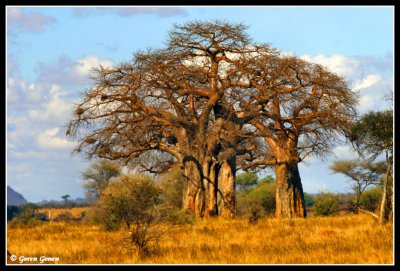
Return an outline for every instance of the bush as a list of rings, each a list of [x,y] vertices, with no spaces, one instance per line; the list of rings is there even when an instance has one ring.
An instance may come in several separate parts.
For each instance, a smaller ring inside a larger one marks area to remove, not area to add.
[[[252,189],[247,191],[245,190],[238,193],[237,201],[237,205],[238,209],[237,211],[239,215],[249,214],[253,214],[254,210],[259,210],[259,215],[263,214],[268,215],[274,214],[275,210],[276,201],[275,200],[275,196],[276,182],[260,182],[256,187]]]
[[[236,187],[239,191],[247,189],[249,189],[257,184],[258,180],[258,176],[255,173],[251,172],[244,172],[236,176]]]
[[[9,223],[11,227],[18,227],[23,226],[30,227],[35,226],[41,224],[39,217],[35,214],[35,210],[38,208],[35,204],[29,203],[18,207],[18,214],[11,219],[10,223]]]
[[[338,206],[339,198],[338,196],[331,193],[321,193],[323,194],[318,195],[315,201],[314,208],[314,214],[317,216],[326,216],[335,215],[338,211]]]
[[[9,206],[8,204],[7,209],[7,221],[11,221],[13,218],[19,214],[19,208],[16,206],[11,206],[13,205]]]
[[[314,197],[311,195],[307,193],[304,193],[304,197],[306,206],[309,207],[313,206],[315,203]]]
[[[372,212],[376,211],[380,206],[380,202],[382,197],[382,189],[378,187],[374,187],[364,191],[361,196],[360,203],[362,207]]]
[[[97,204],[97,220],[105,226],[106,230],[117,230],[121,225],[125,225],[129,230],[129,238],[126,239],[128,247],[136,249],[139,256],[145,256],[152,252],[160,238],[168,231],[179,222],[179,215],[176,208],[174,208],[165,203],[162,191],[149,175],[139,175],[123,176],[110,182],[101,195]]]
[[[159,186],[162,191],[162,195],[163,199],[162,200],[165,204],[175,208],[182,209],[182,199],[185,179],[180,168],[173,168],[170,172],[163,174],[159,182]]]

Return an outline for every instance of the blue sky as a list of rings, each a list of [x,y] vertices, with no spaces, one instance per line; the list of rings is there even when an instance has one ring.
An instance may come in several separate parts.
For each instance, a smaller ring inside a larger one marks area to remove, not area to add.
[[[201,7],[197,6],[153,7],[140,6],[124,7],[38,7],[8,6],[6,10],[7,22],[7,90],[7,184],[23,194],[30,201],[34,202],[46,199],[61,199],[61,195],[68,194],[74,198],[83,196],[81,173],[90,163],[81,157],[69,155],[75,143],[65,138],[65,126],[70,118],[73,104],[78,101],[81,92],[90,86],[90,69],[99,65],[109,65],[130,59],[136,50],[163,47],[169,31],[175,23],[181,24],[193,20],[221,19],[234,23],[243,23],[249,26],[248,33],[254,41],[268,43],[280,50],[326,66],[347,79],[350,87],[360,93],[359,113],[393,107],[383,97],[393,90],[394,21],[394,8],[389,6],[374,7],[327,7],[309,6],[305,7],[239,6]],[[335,192],[349,192],[349,187],[344,176],[330,173],[329,166],[335,158],[348,159],[353,157],[349,146],[341,145],[332,150],[336,156],[328,156],[324,162],[312,159],[301,165],[300,172],[305,192],[314,193],[324,190]]]

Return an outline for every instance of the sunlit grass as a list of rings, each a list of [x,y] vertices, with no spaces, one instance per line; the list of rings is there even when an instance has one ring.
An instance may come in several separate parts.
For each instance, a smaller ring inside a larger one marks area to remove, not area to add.
[[[80,217],[83,212],[87,211],[88,208],[84,207],[77,207],[73,208],[41,208],[36,210],[36,213],[44,213],[48,218],[50,214],[52,218],[56,218],[59,215],[65,213],[70,213],[72,218],[76,218]]]
[[[174,229],[159,242],[157,253],[141,259],[137,257],[135,252],[127,249],[122,245],[122,240],[128,233],[124,230],[113,232],[105,232],[97,225],[60,222],[49,222],[33,228],[8,228],[7,240],[8,250],[17,256],[36,257],[44,256],[51,257],[60,257],[59,264],[242,264],[393,264],[393,228],[390,224],[382,226],[371,216],[360,214],[331,217],[310,217],[306,219],[294,219],[291,225],[284,219],[266,218],[260,219],[258,224],[251,225],[243,218],[228,220],[219,218],[197,221],[192,225],[187,225]]]

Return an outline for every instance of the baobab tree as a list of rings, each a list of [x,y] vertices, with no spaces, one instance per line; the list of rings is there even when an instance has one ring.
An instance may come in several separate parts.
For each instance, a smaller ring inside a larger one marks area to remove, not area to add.
[[[246,74],[246,79],[234,84],[241,88],[250,88],[255,90],[255,94],[246,100],[240,99],[241,110],[252,115],[249,122],[258,131],[253,134],[263,137],[269,148],[270,154],[268,159],[258,159],[247,164],[244,168],[266,165],[271,165],[275,167],[277,187],[276,194],[276,217],[305,217],[306,213],[304,197],[298,165],[302,161],[311,155],[323,158],[339,140],[340,134],[345,135],[349,132],[350,121],[354,119],[356,114],[357,95],[348,88],[345,80],[320,65],[309,63],[296,57],[287,57],[276,54],[267,54],[259,53],[242,57],[240,74]]]
[[[235,175],[237,167],[243,169],[270,166],[275,167],[277,183],[276,217],[306,216],[304,198],[298,167],[298,163],[311,154],[321,156],[330,150],[340,132],[346,132],[350,120],[353,116],[356,97],[348,88],[344,80],[321,66],[309,63],[294,57],[282,57],[278,51],[265,44],[253,44],[245,33],[246,25],[217,22],[194,22],[175,26],[169,35],[166,48],[135,53],[133,61],[116,65],[111,68],[100,67],[95,71],[94,84],[84,95],[83,101],[76,105],[67,133],[77,138],[80,143],[76,150],[84,150],[90,158],[94,156],[120,161],[154,173],[163,173],[176,164],[180,164],[186,177],[183,199],[183,208],[199,216],[217,215],[230,216],[235,215]]]
[[[235,184],[236,156],[244,151],[238,147],[242,139],[238,132],[245,122],[236,113],[233,107],[225,97],[230,87],[231,80],[225,66],[230,61],[229,54],[246,51],[250,41],[244,31],[246,27],[240,24],[234,25],[220,22],[212,23],[203,23],[195,22],[175,27],[170,33],[167,48],[160,50],[149,50],[145,52],[137,52],[131,62],[118,64],[111,68],[101,67],[95,70],[94,84],[84,95],[83,101],[76,105],[74,116],[68,127],[67,134],[78,138],[79,144],[75,151],[85,150],[89,158],[98,157],[121,161],[154,173],[165,172],[177,163],[181,164],[187,180],[183,197],[183,207],[199,216],[216,215],[233,216],[235,212]]]

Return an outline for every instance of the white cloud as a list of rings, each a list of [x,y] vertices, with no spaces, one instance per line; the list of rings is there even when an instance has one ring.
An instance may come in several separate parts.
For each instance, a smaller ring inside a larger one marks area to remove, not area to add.
[[[37,137],[37,142],[39,146],[46,149],[50,148],[51,149],[62,149],[71,148],[75,145],[73,143],[69,141],[64,138],[58,137],[57,136],[60,130],[57,126],[54,128],[48,129],[43,132],[44,133],[39,133]]]
[[[299,57],[307,61],[323,65],[332,71],[344,77],[348,82],[351,89],[360,93],[360,102],[358,108],[359,112],[363,113],[369,110],[381,110],[388,106],[384,102],[384,96],[394,90],[393,79],[392,81],[393,73],[392,59],[390,55],[387,55],[381,58],[369,56],[356,56],[334,55],[329,56],[321,55],[314,56],[304,55]]]
[[[109,60],[100,60],[97,56],[93,55],[79,59],[76,63],[75,70],[78,74],[82,76],[86,76],[90,74],[93,68],[97,68],[101,65],[104,67],[111,67],[113,63]]]
[[[371,74],[353,84],[352,88],[356,90],[357,90],[370,87],[376,84],[381,80],[382,80],[382,76],[378,74]]]
[[[339,145],[341,146],[337,146],[333,149],[333,153],[336,159],[345,160],[357,159],[356,153],[352,150],[351,146],[343,145]]]
[[[282,57],[293,57],[295,55],[293,51],[279,51],[279,55]]]
[[[359,68],[359,60],[343,55],[336,55],[326,56],[321,54],[316,56],[304,55],[299,57],[302,59],[314,63],[322,65],[326,67],[332,71],[340,75],[348,78],[354,75],[355,71]]]
[[[44,122],[59,123],[65,122],[69,115],[71,110],[72,105],[64,100],[63,97],[66,94],[62,92],[59,85],[52,85],[49,92],[50,98],[48,103],[44,104],[44,108],[31,110],[28,111],[28,115],[30,119]]]
[[[379,106],[380,100],[378,100],[374,97],[367,95],[360,97],[359,106],[359,110],[363,112],[372,111],[378,111],[378,109],[377,109]]]
[[[19,33],[26,32],[32,32],[36,33],[44,31],[45,26],[55,22],[54,17],[49,16],[36,12],[27,12],[24,8],[18,7],[6,7],[7,25],[7,35],[15,35]]]
[[[30,107],[34,107],[41,103],[45,101],[46,96],[45,93],[48,86],[41,84],[30,84],[25,80],[19,77],[8,77],[7,80],[6,92],[7,98],[7,105],[9,106],[9,110],[17,110],[26,109]]]

